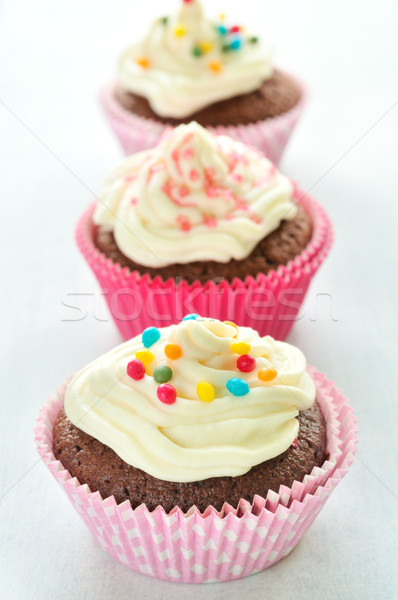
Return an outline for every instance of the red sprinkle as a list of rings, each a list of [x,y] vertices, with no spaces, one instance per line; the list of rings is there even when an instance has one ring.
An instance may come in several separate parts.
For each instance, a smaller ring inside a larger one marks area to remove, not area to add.
[[[135,380],[139,380],[143,378],[145,375],[146,369],[145,371],[145,366],[141,360],[135,359],[128,363],[127,368],[127,372],[128,376]]]
[[[237,368],[242,372],[250,372],[254,370],[256,365],[256,361],[254,357],[250,355],[246,354],[247,355],[241,355],[237,360]]]
[[[295,439],[292,444],[291,446],[294,448],[296,447],[298,442],[298,438],[295,438]]]
[[[230,28],[230,33],[238,33],[240,31],[240,27],[238,26],[234,26]]]
[[[166,404],[170,405],[175,403],[177,394],[176,389],[171,385],[167,383],[159,385],[157,389],[157,395],[160,401]]]

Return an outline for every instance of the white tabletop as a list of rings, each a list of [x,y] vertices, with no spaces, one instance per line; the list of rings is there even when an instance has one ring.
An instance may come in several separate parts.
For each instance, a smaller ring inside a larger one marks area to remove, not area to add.
[[[16,1],[4,0],[0,4],[0,143],[2,227],[1,361],[2,377],[0,544],[0,597],[17,599],[150,598],[261,598],[386,599],[398,597],[398,554],[397,399],[396,386],[398,323],[395,307],[398,292],[397,195],[398,61],[397,0],[338,0],[331,4],[314,0],[266,2],[207,1],[209,10],[228,10],[238,23],[244,20],[275,43],[277,63],[305,77],[311,91],[311,100],[280,168],[327,207],[336,227],[334,250],[313,283],[299,321],[289,339],[303,349],[310,362],[329,375],[349,397],[359,420],[360,443],[357,460],[305,537],[291,555],[267,571],[237,582],[196,586],[164,583],[133,572],[110,559],[96,544],[43,465],[38,461],[31,435],[35,419],[48,394],[68,375],[121,340],[101,301],[96,281],[73,244],[74,223],[122,153],[98,107],[96,96],[99,86],[113,75],[117,54],[145,29],[151,17],[168,11],[177,0],[138,3],[126,0]],[[66,307],[72,295],[81,312]]]

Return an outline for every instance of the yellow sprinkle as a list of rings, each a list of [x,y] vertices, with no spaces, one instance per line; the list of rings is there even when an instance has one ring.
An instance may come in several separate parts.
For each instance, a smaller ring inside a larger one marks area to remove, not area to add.
[[[236,330],[236,332],[234,336],[233,335],[234,339],[238,334],[238,327],[234,322],[228,321],[224,321],[224,324],[227,325],[234,327]]]
[[[277,377],[277,373],[276,369],[272,368],[266,369],[268,368],[264,368],[259,370],[257,374],[258,378],[262,381],[268,382],[271,381]]]
[[[142,351],[138,351],[135,353],[135,357],[143,363],[146,368],[154,359],[154,356],[152,352],[147,350],[140,350]]]
[[[225,20],[226,16],[224,13],[221,13],[219,16],[220,20]]]
[[[201,50],[205,53],[206,53],[210,52],[213,48],[213,44],[212,43],[208,41],[205,41],[200,44],[200,46]]]
[[[145,69],[149,68],[150,64],[148,59],[144,57],[139,57],[137,58],[136,59],[136,63],[144,69]]]
[[[172,360],[179,359],[182,355],[182,350],[180,346],[175,344],[167,344],[164,349],[164,352],[167,357],[168,358]]]
[[[215,61],[211,61],[208,65],[208,68],[215,73],[220,73],[222,70],[222,63],[219,61]]]
[[[209,383],[205,381],[202,381],[198,383],[197,388],[197,392],[199,399],[205,402],[212,402],[214,399],[215,395],[215,391],[213,386]]]
[[[186,30],[185,26],[181,23],[180,23],[176,25],[174,29],[174,35],[177,37],[181,37],[185,36],[186,32]]]
[[[235,342],[231,344],[231,350],[236,353],[240,355],[245,355],[249,353],[251,349],[251,345],[249,343],[245,342]]]

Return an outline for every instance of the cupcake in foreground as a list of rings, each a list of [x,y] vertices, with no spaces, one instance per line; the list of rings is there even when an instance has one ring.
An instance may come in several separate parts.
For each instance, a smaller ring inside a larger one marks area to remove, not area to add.
[[[266,568],[287,554],[294,547],[352,461],[355,444],[355,421],[344,399],[314,370],[307,371],[305,358],[298,348],[228,322],[188,315],[180,324],[161,329],[153,327],[98,359],[78,373],[43,410],[36,431],[39,452],[72,499],[94,535],[111,555],[134,569],[164,578],[187,581],[226,580]]]
[[[214,136],[195,122],[170,131],[156,148],[128,157],[109,175],[96,206],[84,214],[77,231],[78,244],[104,290],[112,315],[125,338],[129,338],[150,323],[160,326],[176,322],[187,312],[195,312],[251,326],[280,338],[286,336],[297,314],[311,278],[327,253],[331,243],[331,226],[325,213],[313,200],[302,194],[256,149],[244,145],[226,136]]]
[[[157,143],[165,128],[194,120],[207,127],[258,147],[272,160],[277,163],[302,110],[304,99],[303,88],[296,80],[273,67],[271,49],[256,36],[249,33],[239,24],[229,23],[223,14],[213,21],[205,15],[200,0],[183,1],[176,14],[161,17],[154,22],[150,31],[142,41],[129,47],[120,58],[116,83],[106,87],[101,94],[102,104],[113,128],[127,154],[153,147]]]

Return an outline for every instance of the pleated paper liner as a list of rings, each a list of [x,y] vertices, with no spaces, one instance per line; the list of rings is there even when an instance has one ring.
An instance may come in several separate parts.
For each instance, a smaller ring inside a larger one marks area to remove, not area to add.
[[[316,468],[300,482],[294,482],[291,488],[280,486],[279,493],[269,492],[266,499],[256,495],[252,504],[242,499],[236,509],[226,504],[219,513],[211,506],[202,514],[194,507],[184,514],[177,506],[168,515],[161,506],[150,512],[144,504],[133,510],[128,500],[117,506],[114,496],[102,499],[98,492],[92,493],[87,485],[82,485],[68,473],[54,456],[52,448],[54,422],[63,404],[67,381],[59,387],[42,409],[35,430],[35,439],[39,454],[101,547],[119,562],[138,572],[170,581],[199,583],[233,580],[264,570],[288,555],[296,545],[322,508],[330,494],[345,475],[353,461],[357,443],[356,420],[346,398],[324,375],[309,366],[308,370],[316,383],[318,401],[325,416],[327,427],[327,448],[330,456],[321,468]]]
[[[300,90],[301,98],[293,108],[279,116],[247,125],[207,127],[210,132],[217,134],[227,135],[241,142],[257,147],[273,162],[277,165],[282,157],[283,152],[305,106],[307,94],[304,85],[294,77],[290,76],[296,83]],[[157,145],[164,132],[170,126],[159,122],[139,116],[123,108],[116,96],[117,86],[114,82],[103,87],[100,93],[100,103],[109,122],[124,151],[127,155],[152,148]]]
[[[188,313],[195,313],[222,320],[234,321],[239,325],[251,327],[263,335],[269,334],[278,339],[285,339],[298,315],[311,280],[327,255],[333,242],[333,229],[327,213],[316,201],[296,188],[294,194],[295,200],[301,204],[309,215],[313,224],[313,236],[307,247],[293,260],[266,275],[259,273],[256,278],[248,277],[243,281],[237,278],[230,282],[223,280],[217,282],[210,280],[204,284],[197,281],[191,284],[182,279],[169,279],[165,281],[158,277],[153,278],[122,267],[105,256],[94,244],[94,225],[92,220],[95,204],[91,205],[78,222],[76,233],[76,240],[79,248],[97,278],[113,318],[123,337],[129,339],[149,326],[163,327],[178,322]]]

